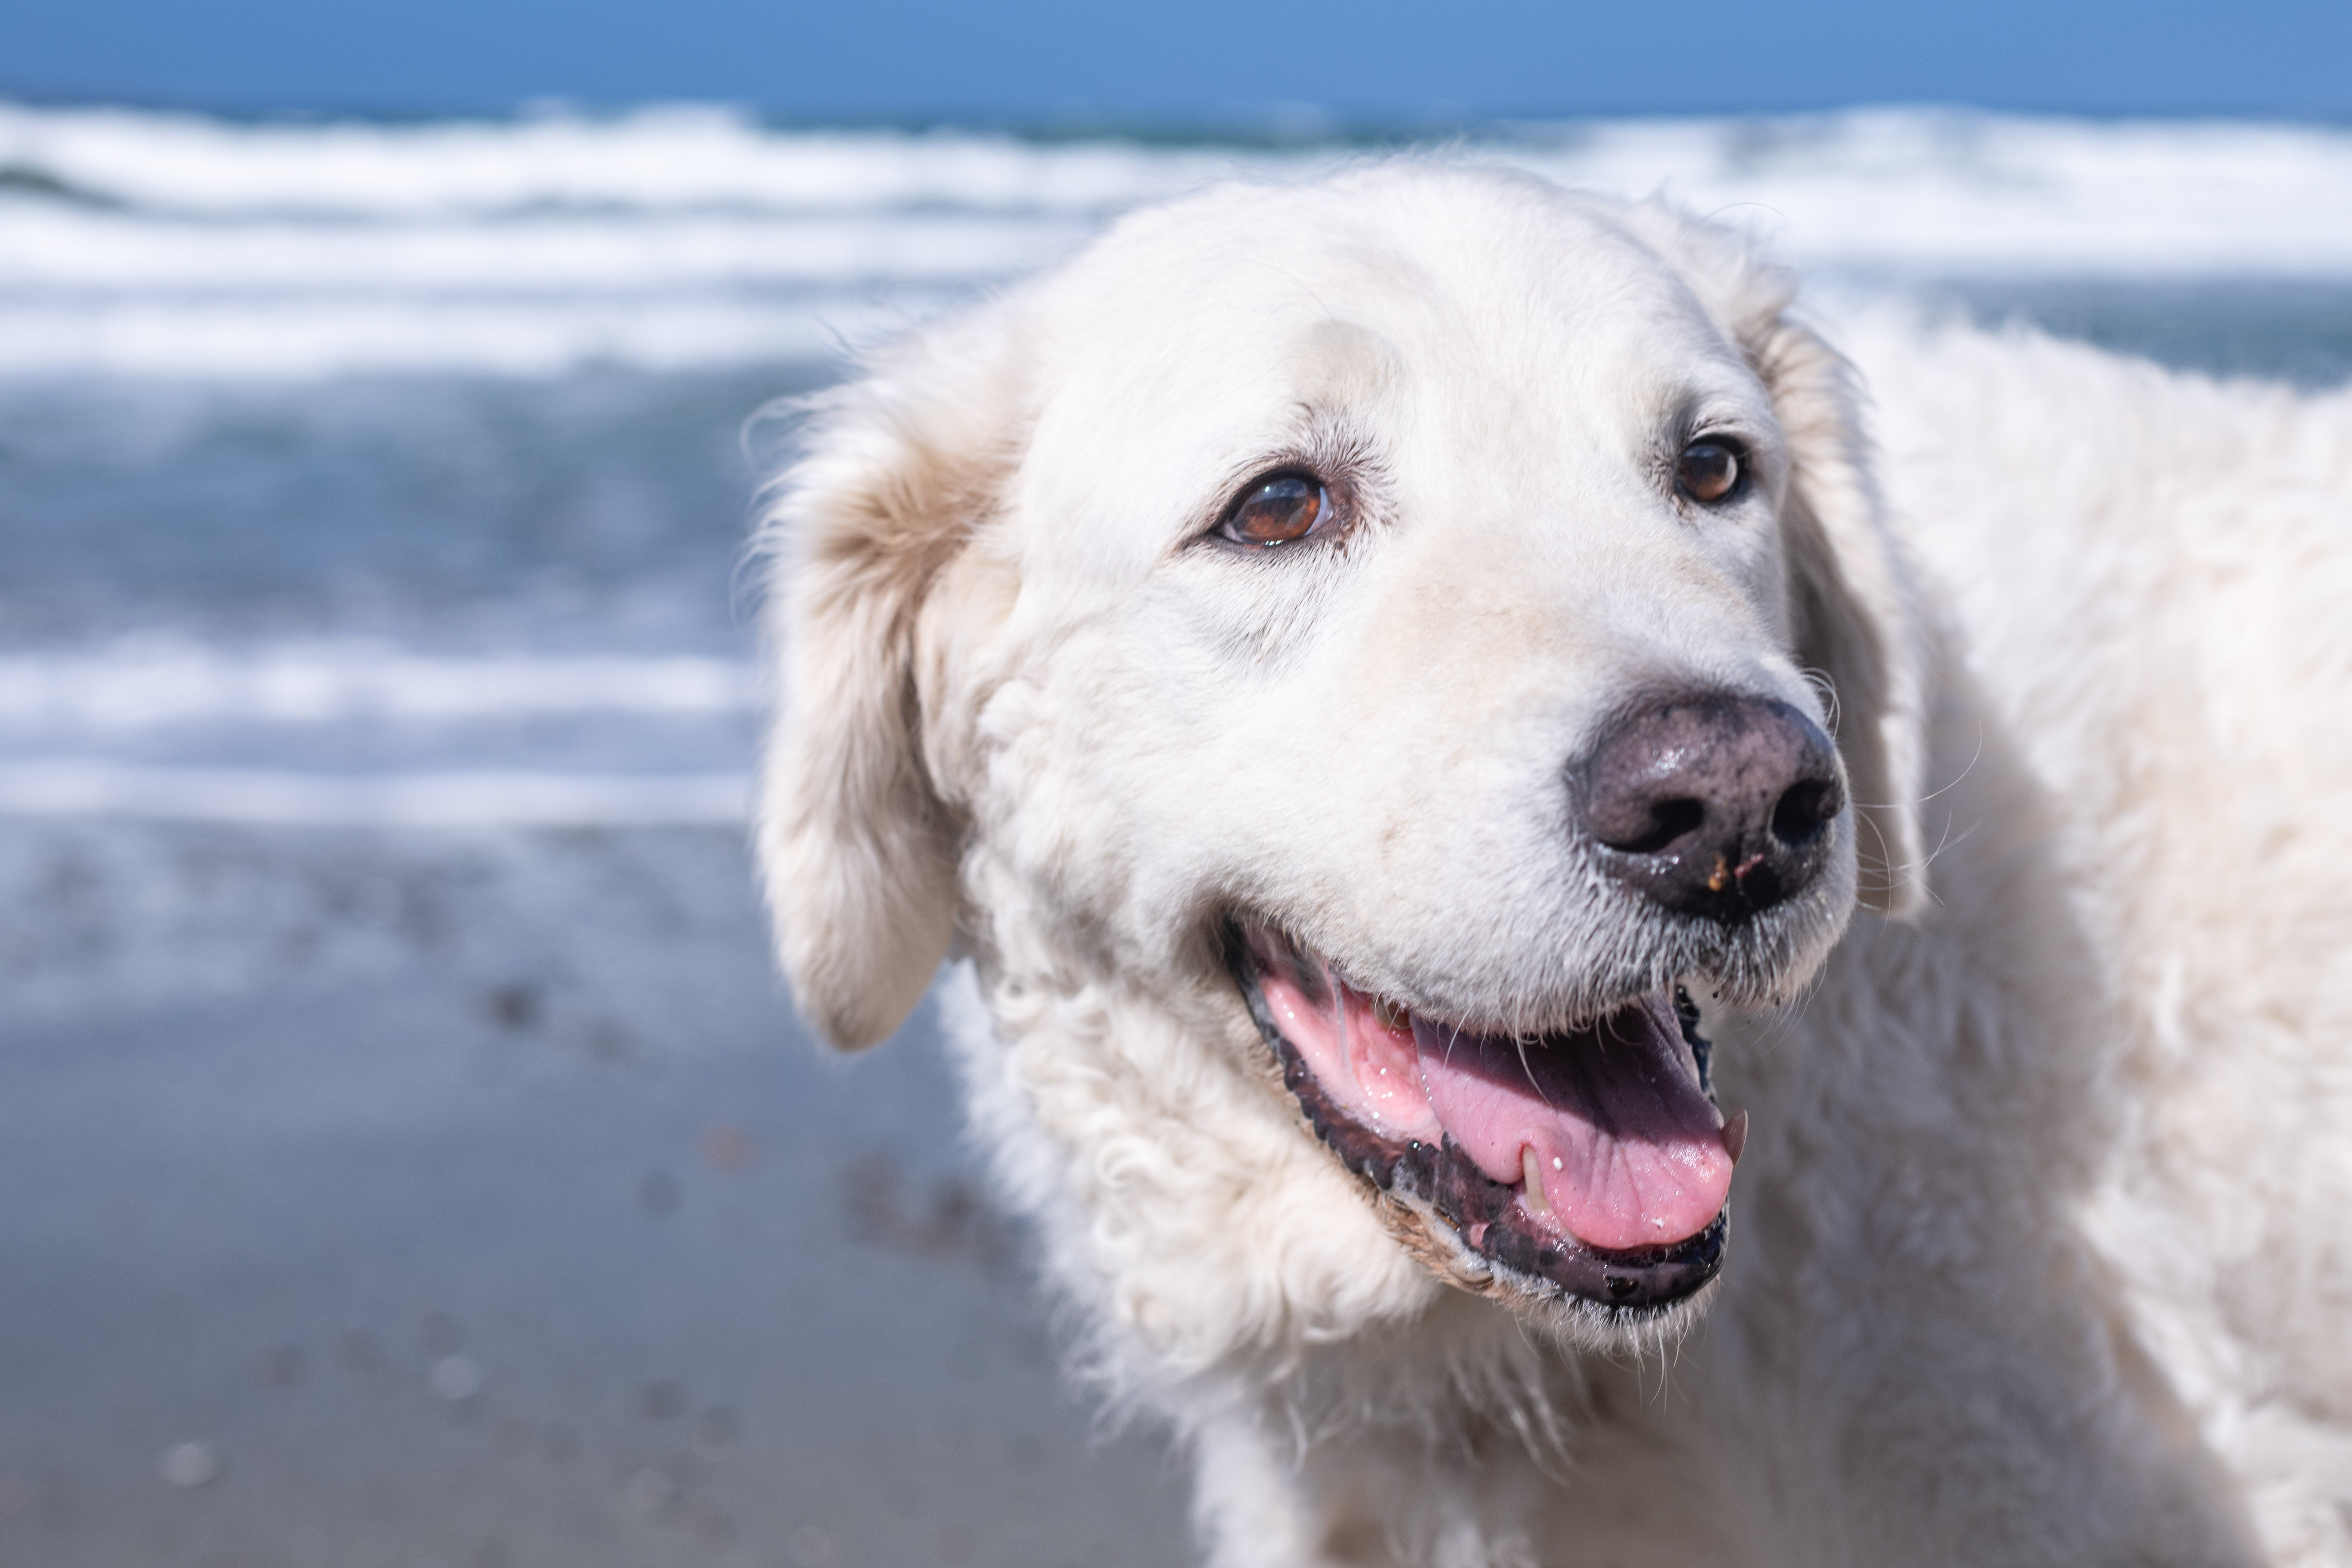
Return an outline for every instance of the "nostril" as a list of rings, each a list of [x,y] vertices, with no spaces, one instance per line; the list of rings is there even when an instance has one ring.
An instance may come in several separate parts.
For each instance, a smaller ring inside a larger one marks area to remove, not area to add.
[[[1661,851],[1679,838],[1697,829],[1705,822],[1706,811],[1703,803],[1692,798],[1674,798],[1651,803],[1646,820],[1638,832],[1630,837],[1604,840],[1612,848],[1633,854],[1653,854]]]
[[[1817,879],[1839,840],[1826,828],[1845,811],[1846,788],[1832,744],[1803,711],[1779,700],[1701,690],[1663,699],[1612,719],[1569,779],[1575,827],[1590,844],[1608,851],[1597,868],[1649,901],[1676,913],[1735,926],[1794,898]]]
[[[1774,837],[1792,847],[1800,847],[1812,841],[1843,808],[1843,799],[1832,779],[1809,779],[1799,782],[1783,794],[1774,809],[1769,827]]]

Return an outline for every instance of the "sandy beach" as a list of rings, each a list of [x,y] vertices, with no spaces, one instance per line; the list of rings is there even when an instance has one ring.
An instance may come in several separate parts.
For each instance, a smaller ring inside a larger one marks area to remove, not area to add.
[[[1152,1440],[1103,1432],[1058,1384],[1048,1329],[1011,1233],[979,1197],[928,1016],[856,1062],[826,1059],[797,1029],[770,971],[738,832],[716,829],[450,834],[13,825],[0,839],[0,1028],[9,1046],[0,1124],[0,1256],[9,1259],[0,1382],[0,1563],[46,1565],[782,1563],[1172,1563],[1182,1561],[1181,1502]]]

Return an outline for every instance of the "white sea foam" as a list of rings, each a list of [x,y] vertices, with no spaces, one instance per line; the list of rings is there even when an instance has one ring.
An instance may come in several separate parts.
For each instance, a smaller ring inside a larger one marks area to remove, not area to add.
[[[231,226],[123,212],[20,203],[0,207],[0,289],[76,297],[130,291],[308,297],[383,292],[499,294],[840,287],[868,281],[967,280],[1027,268],[1073,247],[1090,231],[1074,219],[1007,215],[877,212],[858,215],[688,214],[656,222],[572,214],[538,214],[467,223],[441,218],[404,224],[303,224],[275,216]]]
[[[431,657],[383,648],[326,645],[234,652],[194,645],[137,645],[65,656],[0,655],[0,728],[110,736],[187,725],[317,725],[377,720],[457,723],[554,717],[695,717],[744,713],[755,703],[755,683],[750,668],[732,661],[701,657]]]
[[[82,375],[310,380],[349,374],[451,373],[552,376],[598,363],[661,371],[832,357],[848,346],[891,334],[939,308],[937,295],[901,289],[882,300],[832,295],[782,303],[688,297],[488,300],[389,296],[344,298],[44,300],[29,303],[0,296],[0,375]]]
[[[498,826],[629,826],[741,823],[748,815],[751,785],[746,774],[597,775],[530,771],[482,771],[347,775],[269,770],[142,766],[111,762],[68,759],[0,762],[0,815],[123,818],[291,826],[353,826],[433,828]]]
[[[670,108],[605,119],[568,116],[420,124],[239,124],[176,114],[0,107],[0,373],[280,376],[438,370],[553,374],[597,360],[659,368],[830,354],[1067,252],[1118,211],[1232,173],[1286,179],[1358,154],[1352,151],[1025,142],[998,135],[778,131],[721,108]],[[2352,279],[2352,132],[2231,122],[2094,122],[1920,111],[1882,111],[1776,120],[1622,121],[1507,129],[1466,149],[1589,188],[1671,199],[1757,229],[1790,259],[1831,274],[1866,278],[2242,276]]]
[[[193,644],[145,643],[64,654],[0,656],[0,815],[97,816],[254,823],[456,826],[738,822],[746,815],[743,726],[758,695],[753,672],[738,661],[694,656],[441,656],[336,643],[231,651]],[[562,764],[549,767],[548,723],[567,725]],[[679,756],[720,763],[730,772],[678,766]],[[529,752],[521,768],[499,763],[520,745]],[[257,749],[281,761],[251,766]]]
[[[772,131],[725,106],[655,107],[616,120],[547,115],[519,120],[419,123],[244,124],[126,110],[54,110],[0,105],[0,163],[38,173],[91,198],[170,211],[234,216],[266,211],[388,218],[502,212],[553,205],[659,212],[729,206],[860,211],[920,205],[1097,212],[1216,177],[1244,162],[1255,166],[1311,163],[1313,152],[1270,159],[1216,148],[1154,149],[1111,142],[1042,144],[983,134]]]

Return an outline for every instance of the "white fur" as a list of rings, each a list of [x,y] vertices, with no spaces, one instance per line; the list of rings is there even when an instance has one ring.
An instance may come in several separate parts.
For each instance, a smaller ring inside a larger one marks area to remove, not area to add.
[[[1085,1330],[1084,1367],[1113,1398],[1167,1418],[1195,1454],[1203,1545],[1219,1564],[2346,1563],[2352,1558],[2352,1015],[2337,973],[2352,940],[2352,400],[2189,379],[2035,338],[1867,322],[1849,342],[1878,401],[1875,461],[1848,367],[1790,311],[1790,284],[1721,231],[1476,168],[1408,161],[1303,187],[1229,187],[1129,218],[1071,266],[887,353],[826,405],[773,512],[782,710],[771,742],[761,837],[783,963],[812,1021],[849,1047],[888,1033],[959,938],[974,961],[949,1010],[976,1131]],[[1216,956],[1217,922],[1236,911],[1279,921],[1367,984],[1449,1016],[1510,1025],[1560,1019],[1680,976],[1706,990],[1724,1101],[1751,1112],[1726,1271],[1703,1316],[1628,1336],[1570,1312],[1502,1305],[1443,1284],[1300,1120]],[[1853,795],[1832,874],[1764,933],[1717,953],[1661,938],[1591,877],[1561,826],[1560,771],[1630,695],[1708,681],[1814,705],[1827,684]],[[1343,544],[1247,560],[1202,538],[1242,481],[1293,457],[1348,474],[1360,523]],[[1676,416],[1690,406],[1750,441],[1761,480],[1746,502],[1696,516],[1660,479]]]

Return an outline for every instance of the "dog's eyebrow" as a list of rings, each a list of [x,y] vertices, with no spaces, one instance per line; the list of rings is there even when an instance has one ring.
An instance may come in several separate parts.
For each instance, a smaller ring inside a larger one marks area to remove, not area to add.
[[[1706,431],[1733,434],[1753,441],[1768,440],[1774,434],[1768,409],[1760,409],[1722,389],[1686,388],[1673,402],[1661,426],[1662,438],[1677,446]]]
[[[1402,357],[1386,338],[1363,324],[1329,316],[1307,327],[1295,337],[1289,356],[1301,400],[1311,405],[1359,405],[1385,399],[1403,375]]]

